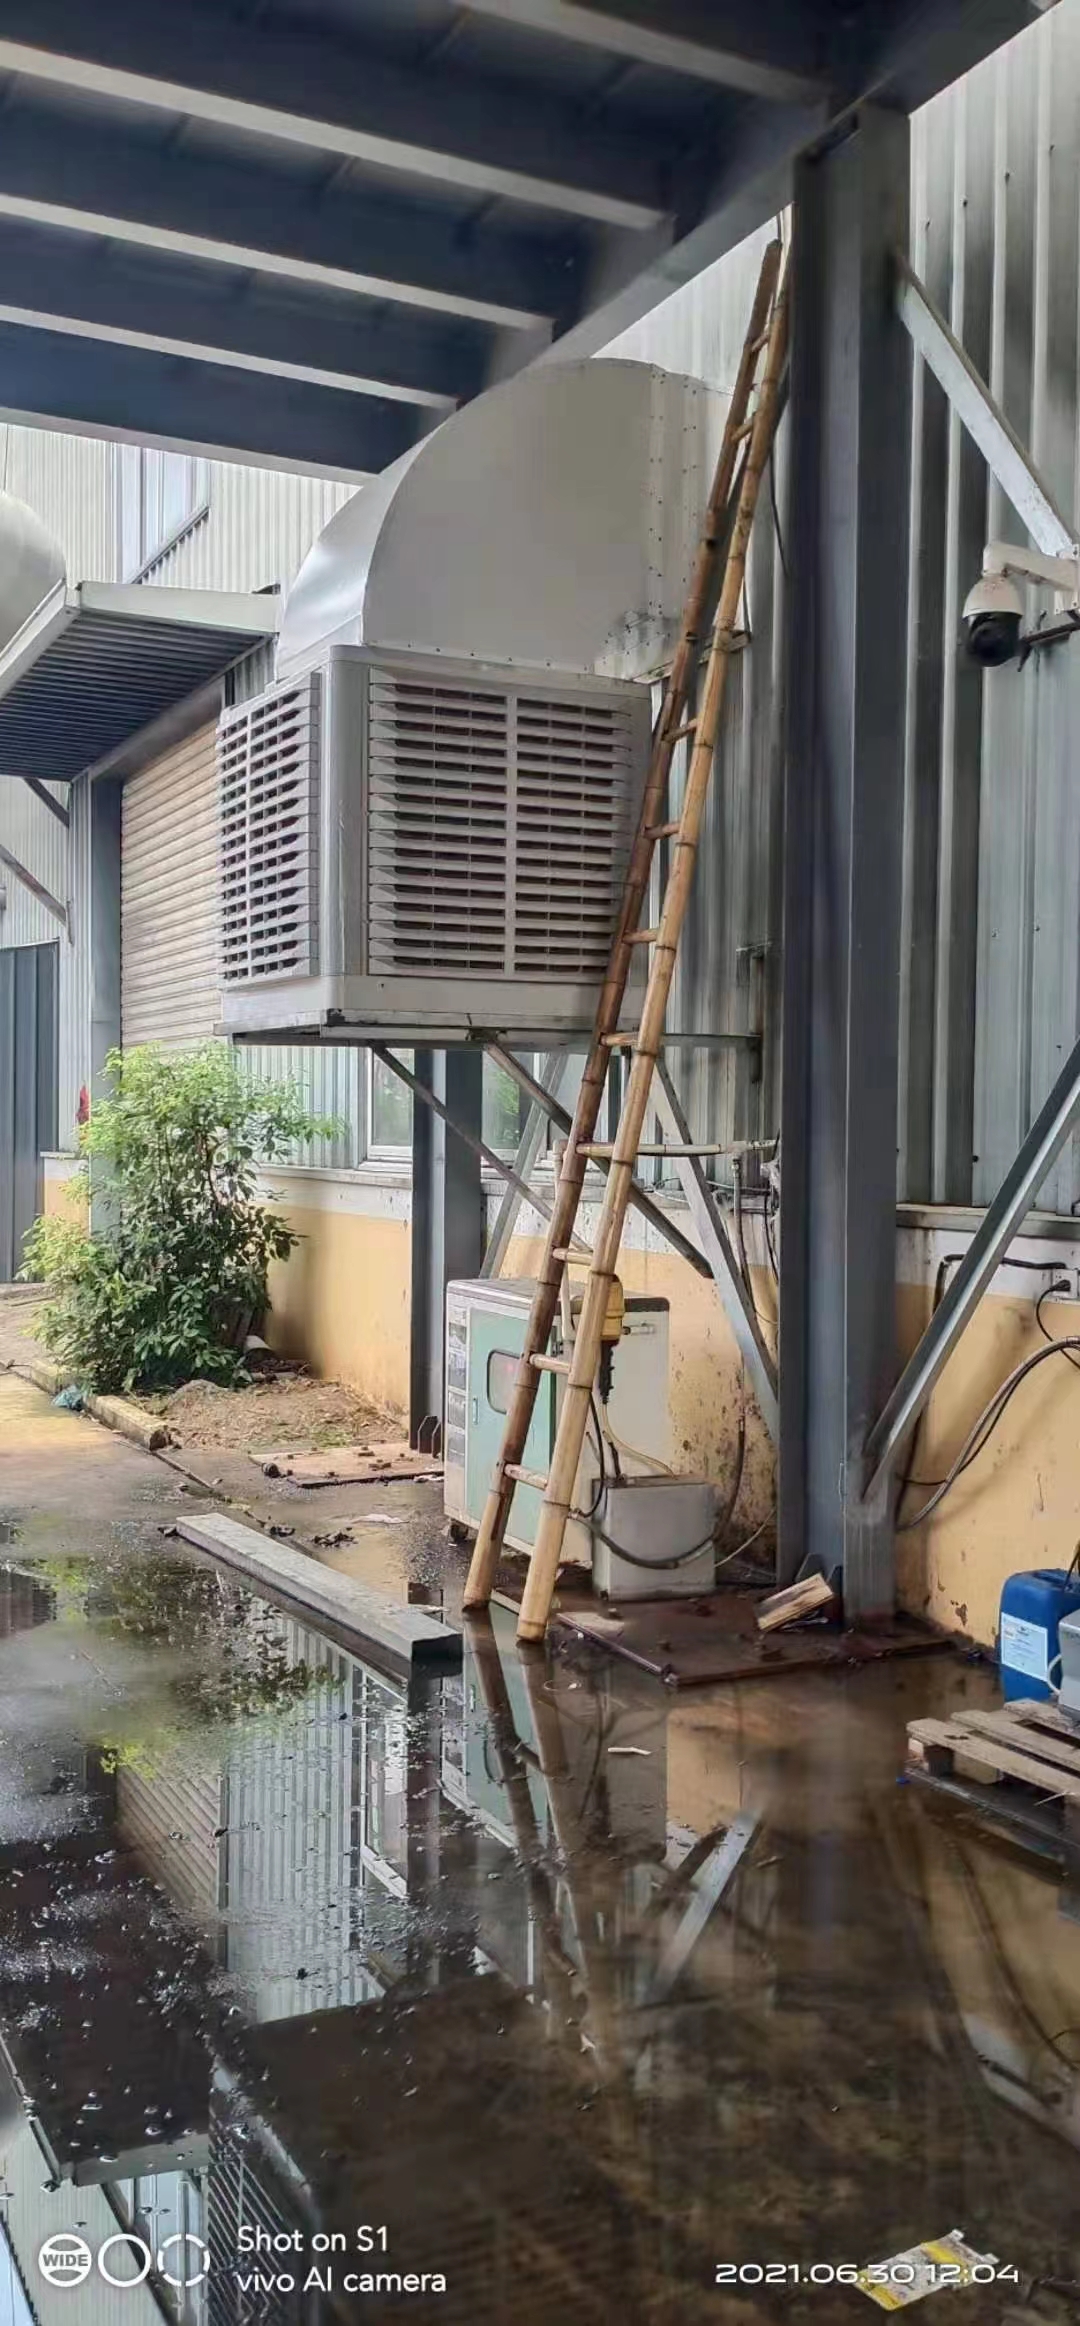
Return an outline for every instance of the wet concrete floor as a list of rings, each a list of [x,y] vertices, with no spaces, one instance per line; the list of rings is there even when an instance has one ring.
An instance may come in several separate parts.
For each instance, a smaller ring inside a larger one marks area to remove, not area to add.
[[[987,2261],[981,2282],[930,2296],[970,2322],[1080,2319],[1080,1886],[902,1782],[906,1719],[996,1697],[992,1673],[950,1656],[674,1696],[589,1652],[519,1659],[508,1620],[469,1631],[460,1676],[403,1685],[267,1604],[164,1532],[200,1491],[191,1481],[0,1375],[0,2324],[239,2326],[325,2326],[352,2318],[641,2324],[870,2317],[869,2295],[844,2277],[958,2228]],[[335,1509],[266,1496],[254,1471],[253,1512],[402,1597],[441,1590],[452,1617],[460,1571],[429,1489],[381,1487]],[[56,2238],[84,2243],[90,2275],[51,2285],[37,2257]]]

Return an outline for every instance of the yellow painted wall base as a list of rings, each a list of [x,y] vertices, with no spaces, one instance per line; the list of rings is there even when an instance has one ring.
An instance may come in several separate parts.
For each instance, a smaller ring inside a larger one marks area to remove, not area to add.
[[[410,1230],[405,1222],[281,1205],[286,1221],[300,1240],[286,1263],[275,1266],[271,1273],[270,1341],[281,1352],[299,1357],[320,1374],[346,1382],[379,1405],[406,1410],[409,1399]]]
[[[87,1182],[83,1163],[78,1156],[51,1155],[44,1158],[43,1173],[42,1211],[46,1218],[70,1218],[85,1226],[88,1214]]]
[[[986,1451],[926,1526],[899,1537],[898,1576],[901,1606],[989,1647],[994,1646],[1001,1584],[1016,1569],[1069,1564],[1080,1537],[1080,1385],[1063,1359],[1040,1367],[1019,1389]],[[401,1409],[408,1404],[410,1231],[406,1221],[285,1205],[286,1215],[301,1240],[288,1263],[273,1272],[272,1339],[325,1374],[350,1382],[375,1402]],[[627,1289],[666,1296],[671,1305],[671,1405],[676,1458],[685,1471],[731,1479],[743,1392],[737,1351],[715,1290],[675,1255],[627,1249],[621,1264]],[[1039,1345],[1030,1299],[987,1298],[960,1342],[935,1393],[916,1450],[917,1476],[940,1479],[992,1391],[1023,1356]],[[749,1535],[760,1527],[763,1548],[771,1541],[775,1500],[774,1451],[752,1399],[747,1400],[747,1454],[735,1524]],[[901,1286],[897,1295],[901,1354],[911,1349],[929,1313],[930,1291]],[[517,1237],[507,1255],[507,1275],[529,1275],[538,1265],[540,1242]],[[1050,1313],[1056,1335],[1080,1330],[1080,1310],[1058,1303]],[[766,1318],[772,1309],[772,1282],[758,1272],[754,1294]],[[926,1496],[913,1486],[904,1499],[903,1512],[915,1510]]]
[[[1044,1566],[1068,1566],[1080,1540],[1080,1384],[1065,1357],[1041,1365],[1018,1387],[986,1448],[925,1526],[899,1536],[899,1586],[902,1604],[989,1647],[995,1642],[1001,1586],[1012,1572]],[[915,1448],[914,1472],[923,1481],[941,1480],[992,1392],[1024,1358],[1043,1345],[1030,1300],[986,1297],[957,1345],[933,1398]],[[901,1286],[898,1310],[905,1353],[913,1346],[930,1312],[929,1293]],[[1080,1332],[1080,1308],[1057,1301],[1043,1316],[1057,1338]],[[902,1498],[901,1517],[919,1510],[928,1494],[913,1485]]]
[[[739,1354],[715,1288],[677,1255],[626,1248],[619,1259],[620,1274],[626,1290],[667,1298],[670,1305],[671,1415],[675,1463],[685,1472],[713,1477],[724,1485],[733,1478],[743,1394]],[[773,1447],[753,1398],[746,1395],[746,1459],[742,1485],[733,1523],[748,1536],[762,1526],[762,1543],[770,1538],[775,1503]],[[534,1274],[544,1249],[539,1241],[516,1237],[509,1247],[505,1272],[508,1276]],[[769,1335],[768,1315],[772,1305],[772,1286],[763,1273],[754,1273],[755,1296]]]

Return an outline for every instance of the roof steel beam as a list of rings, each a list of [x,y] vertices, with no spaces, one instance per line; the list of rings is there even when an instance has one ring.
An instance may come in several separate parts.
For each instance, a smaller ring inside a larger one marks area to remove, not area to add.
[[[418,390],[405,391],[368,377],[337,372],[266,355],[255,355],[233,347],[206,344],[105,322],[100,316],[92,319],[0,302],[0,323],[142,351],[204,365],[219,366],[346,393],[431,408],[443,414],[453,408],[453,399]]]
[[[784,65],[763,52],[761,40],[762,10],[741,5],[695,12],[698,30],[681,29],[669,0],[620,0],[618,11],[593,0],[499,0],[464,0],[464,5],[474,13],[519,25],[542,34],[772,101],[788,103],[814,102],[822,92],[817,74]]]
[[[0,379],[4,404],[0,418],[206,454],[359,480],[388,465],[417,440],[419,415],[407,405],[309,383],[300,390],[296,381],[263,372],[253,394],[251,377],[234,367],[200,362],[194,349],[171,355],[162,349],[104,340],[89,325],[82,328],[78,361],[72,361],[72,339],[55,320],[42,315],[34,326],[0,318]]]
[[[100,125],[65,115],[40,102],[7,107],[0,149],[0,198],[7,214],[97,233],[152,249],[233,265],[323,289],[368,296],[497,328],[526,331],[571,305],[578,280],[578,239],[570,223],[552,224],[546,233],[510,229],[488,218],[470,223],[466,234],[454,214],[428,196],[401,197],[385,186],[317,188],[271,167],[264,158],[186,151],[174,142],[153,146],[116,120]]]
[[[0,309],[7,321],[99,339],[411,405],[442,417],[482,384],[483,349],[473,334],[401,311],[337,300],[332,303],[302,290],[285,296],[249,283],[238,269],[233,284],[223,273],[208,277],[174,259],[155,264],[135,256],[86,246],[74,238],[0,219]]]
[[[232,40],[195,8],[75,11],[63,0],[25,1],[4,11],[8,27],[21,16],[30,39],[0,38],[0,70],[104,99],[327,155],[479,196],[499,197],[618,227],[649,230],[662,219],[661,154],[639,129],[631,136],[528,89],[461,76],[403,69],[352,45],[295,36],[263,18],[253,39],[236,27]]]
[[[501,307],[492,302],[425,291],[380,277],[239,243],[149,225],[132,218],[111,215],[90,207],[78,208],[0,192],[0,216],[126,244],[139,249],[263,275],[276,283],[402,305],[458,320],[470,320],[516,332],[541,327],[545,319],[527,310]]]

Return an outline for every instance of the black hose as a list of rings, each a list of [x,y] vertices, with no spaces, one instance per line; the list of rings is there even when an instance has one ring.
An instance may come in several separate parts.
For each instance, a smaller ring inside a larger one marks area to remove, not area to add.
[[[632,1553],[609,1537],[600,1526],[594,1524],[593,1531],[602,1543],[615,1555],[634,1567],[648,1571],[678,1568],[715,1544],[715,1528],[701,1541],[681,1553],[665,1558],[646,1558]]]
[[[958,1456],[927,1502],[918,1512],[898,1525],[897,1532],[910,1531],[926,1521],[966,1469],[970,1467],[984,1448],[1017,1388],[1030,1372],[1054,1355],[1067,1355],[1071,1349],[1080,1349],[1080,1336],[1072,1336],[1054,1340],[1028,1357],[1001,1385],[975,1422]]]

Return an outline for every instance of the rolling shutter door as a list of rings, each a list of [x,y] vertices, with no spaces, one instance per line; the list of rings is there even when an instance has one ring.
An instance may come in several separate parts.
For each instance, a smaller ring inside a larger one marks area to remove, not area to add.
[[[149,1041],[190,1043],[211,1036],[220,1017],[217,928],[218,834],[215,726],[209,724],[132,778],[124,786],[122,829],[122,1037],[125,1048]]]

